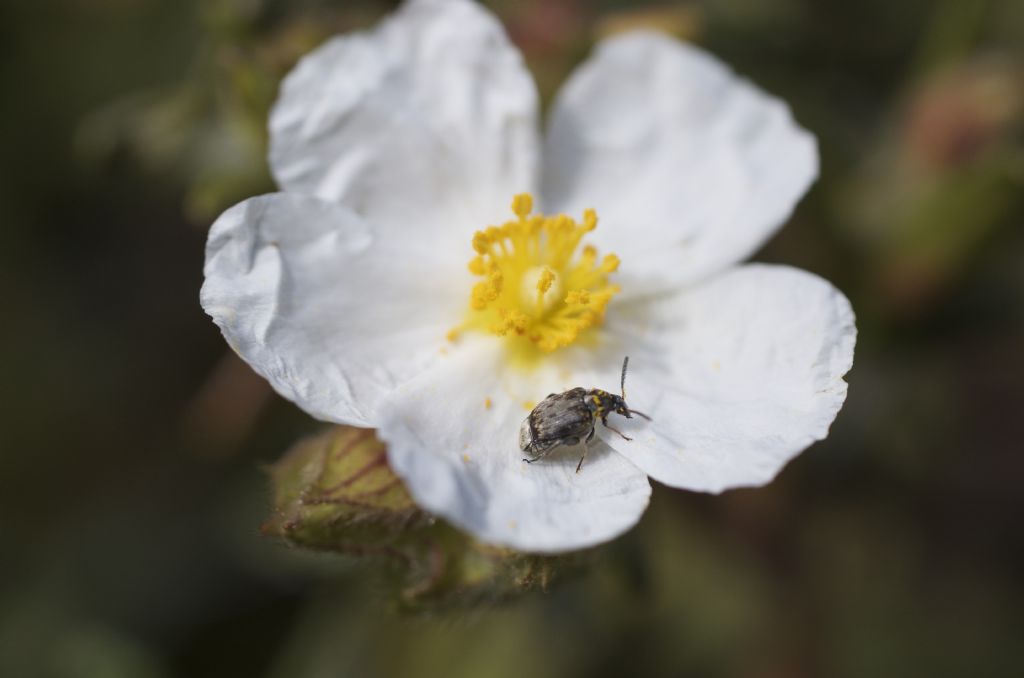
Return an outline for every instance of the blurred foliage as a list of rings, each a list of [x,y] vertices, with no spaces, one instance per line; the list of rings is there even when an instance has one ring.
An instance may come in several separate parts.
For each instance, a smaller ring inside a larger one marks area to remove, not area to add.
[[[876,278],[872,297],[886,307],[878,311],[904,317],[917,314],[938,300],[944,289],[957,280],[993,231],[1006,225],[1006,217],[1021,206],[1020,191],[1024,177],[1024,144],[1020,143],[1024,122],[1024,64],[1008,58],[991,56],[945,66],[912,87],[891,128],[880,135],[878,145],[866,154],[859,173],[843,188],[848,192],[842,210],[851,236],[861,249]]]
[[[237,199],[274,188],[265,163],[265,120],[279,81],[299,56],[333,33],[372,25],[394,2],[306,0],[40,0],[0,4],[0,141],[0,282],[5,283],[5,377],[0,388],[5,434],[0,463],[0,676],[246,676],[417,675],[1000,676],[1020,674],[1024,614],[1023,457],[1024,350],[1024,4],[1016,0],[865,0],[713,0],[640,4],[618,0],[490,1],[525,54],[546,102],[599,36],[637,25],[653,25],[704,45],[759,85],[784,98],[821,143],[823,174],[790,222],[756,258],[800,266],[834,280],[852,299],[861,331],[849,398],[831,433],[766,488],[708,496],[657,489],[639,528],[589,555],[587,571],[567,567],[563,583],[497,606],[440,605],[418,615],[396,615],[391,590],[397,580],[407,605],[491,596],[527,565],[475,546],[443,524],[419,524],[439,551],[462,539],[440,570],[400,560],[288,548],[258,531],[272,501],[264,465],[278,478],[278,515],[267,527],[295,543],[317,546],[317,498],[339,500],[325,456],[350,432],[326,431],[278,398],[232,354],[197,304],[206,226]],[[305,434],[316,434],[280,460],[281,451]]]

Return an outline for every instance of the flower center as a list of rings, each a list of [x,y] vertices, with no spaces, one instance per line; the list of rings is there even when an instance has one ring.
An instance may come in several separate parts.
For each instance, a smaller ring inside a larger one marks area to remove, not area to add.
[[[590,245],[580,246],[583,236],[597,227],[597,215],[593,209],[586,210],[580,223],[565,215],[547,216],[532,213],[533,199],[530,194],[519,194],[511,203],[516,219],[475,233],[472,240],[475,255],[469,262],[469,271],[481,279],[472,288],[468,318],[465,323],[448,335],[453,340],[460,329],[476,329],[507,337],[514,348],[547,353],[571,344],[585,336],[588,330],[601,322],[608,303],[620,288],[608,282],[609,274],[617,270],[620,261],[616,255],[608,254],[599,261],[597,250]]]

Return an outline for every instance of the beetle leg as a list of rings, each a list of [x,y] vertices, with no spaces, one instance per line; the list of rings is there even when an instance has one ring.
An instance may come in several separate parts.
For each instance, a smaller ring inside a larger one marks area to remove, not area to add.
[[[541,459],[546,456],[553,448],[550,448],[543,450],[531,458],[523,458],[522,460],[528,463],[532,463]]]
[[[531,458],[523,458],[523,461],[530,463],[537,461],[546,456],[555,449],[559,447],[564,441],[556,441],[554,442],[546,442],[546,446],[538,451],[535,448],[528,451],[535,452],[537,453]],[[574,440],[578,443],[578,438]],[[569,443],[574,444],[576,443]]]
[[[624,434],[620,431],[612,426],[608,424],[606,418],[602,418],[602,424],[607,428],[611,430],[619,435],[627,441],[631,441],[632,439]]]
[[[583,453],[579,461],[576,469],[576,473],[579,473],[583,462],[586,456],[588,449],[588,443],[592,440],[595,434],[596,430],[593,426],[590,432],[587,437],[583,442]]]
[[[588,447],[586,441],[584,441],[583,446],[583,452],[577,466],[576,471],[577,475],[580,471],[581,467],[586,455]],[[591,436],[594,434],[592,432]],[[589,436],[588,439],[589,441]]]

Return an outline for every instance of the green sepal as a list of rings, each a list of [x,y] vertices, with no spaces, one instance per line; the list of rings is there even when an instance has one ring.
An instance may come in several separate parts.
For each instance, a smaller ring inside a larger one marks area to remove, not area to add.
[[[545,590],[557,574],[580,563],[579,556],[546,556],[532,555],[481,543],[418,508],[402,482],[388,466],[385,446],[371,430],[337,426],[297,443],[270,470],[274,503],[273,513],[262,528],[265,534],[278,536],[295,546],[387,562],[385,571],[396,586],[399,600],[410,607],[430,603],[461,603],[482,600],[497,600],[536,589]]]

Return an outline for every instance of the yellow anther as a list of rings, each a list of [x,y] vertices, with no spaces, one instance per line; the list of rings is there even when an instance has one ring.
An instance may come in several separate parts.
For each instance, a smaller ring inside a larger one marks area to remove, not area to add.
[[[490,247],[490,241],[486,234],[482,231],[477,231],[473,237],[472,244],[473,248],[478,254],[483,255],[488,254]]]
[[[589,208],[584,211],[584,230],[588,232],[592,231],[596,228],[598,220],[596,210]]]
[[[586,290],[571,290],[564,301],[568,304],[574,304],[585,305],[590,302],[590,293]]]
[[[529,193],[521,193],[514,197],[511,206],[513,213],[522,219],[524,219],[531,214],[533,207],[533,196]]]
[[[615,254],[609,254],[604,257],[601,267],[601,270],[608,273],[615,272],[618,268],[620,264],[620,260]]]
[[[482,256],[476,256],[468,263],[468,268],[471,273],[475,275],[483,275],[486,271],[485,262]]]
[[[471,305],[476,310],[482,310],[491,302],[497,300],[499,292],[490,282],[480,282],[474,285],[471,296]]]
[[[510,316],[509,320],[511,329],[520,334],[524,333],[529,324],[530,318],[521,312],[515,311]]]
[[[500,270],[493,270],[488,275],[488,280],[491,289],[494,293],[496,298],[501,292],[504,280],[504,276]]]
[[[499,313],[500,321],[493,324],[490,329],[493,333],[503,336],[513,333],[520,335],[524,333],[529,322],[530,318],[518,311],[508,312],[500,308]]]

